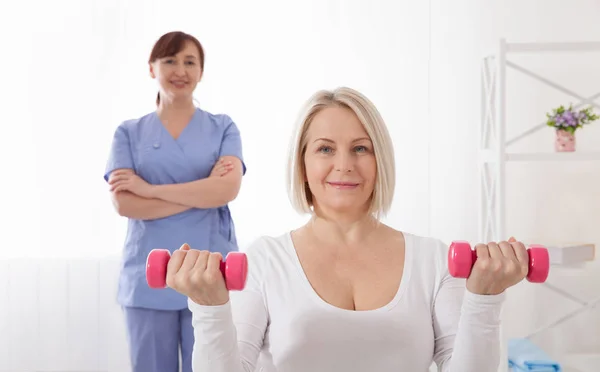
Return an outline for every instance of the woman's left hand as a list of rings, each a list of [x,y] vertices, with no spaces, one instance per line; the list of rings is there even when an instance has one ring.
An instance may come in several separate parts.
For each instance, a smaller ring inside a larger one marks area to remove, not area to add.
[[[220,159],[214,166],[210,173],[209,177],[222,177],[231,171],[234,167],[231,161],[225,161],[224,159]]]
[[[509,238],[508,242],[504,241],[498,243],[480,244],[476,245],[477,259],[466,282],[467,289],[474,294],[489,295],[496,295],[501,293],[508,288],[520,282],[527,276],[529,259],[528,253],[523,243],[517,241],[513,238]]]
[[[117,170],[111,174],[109,180],[110,190],[111,192],[128,191],[142,197],[149,198],[153,198],[153,186],[131,171],[123,170]]]

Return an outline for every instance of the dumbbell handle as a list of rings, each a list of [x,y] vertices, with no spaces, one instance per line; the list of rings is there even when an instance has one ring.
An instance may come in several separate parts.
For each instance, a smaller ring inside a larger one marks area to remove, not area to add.
[[[534,244],[530,245],[527,249],[527,251],[529,259],[529,266],[531,269],[531,266],[535,266],[536,262],[535,263],[536,257],[536,256],[531,254],[532,250],[541,249],[546,250],[545,246]],[[476,262],[477,258],[478,258],[476,249],[471,250],[472,254],[472,258],[473,264]]]
[[[477,259],[477,251],[471,248],[469,243],[465,241],[454,241],[449,248],[448,257],[448,263],[450,274],[455,277],[467,278],[470,274],[470,272]],[[533,283],[540,283],[545,282],[548,276],[550,263],[547,249],[541,245],[533,244],[526,250],[529,258],[527,280]]]
[[[247,259],[245,254],[240,252],[230,252],[227,256],[226,260],[221,260],[220,265],[220,270],[225,281],[226,285],[229,290],[242,290],[245,285],[247,274]],[[168,263],[171,257],[170,252],[165,249],[154,249],[148,254],[146,265],[146,276],[148,284],[151,288],[166,288],[166,278]]]

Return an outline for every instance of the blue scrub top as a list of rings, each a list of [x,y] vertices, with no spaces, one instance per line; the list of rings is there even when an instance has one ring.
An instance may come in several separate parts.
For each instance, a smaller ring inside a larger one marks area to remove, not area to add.
[[[223,156],[237,156],[242,162],[244,175],[247,169],[243,159],[240,132],[230,117],[223,114],[212,114],[197,108],[191,120],[178,138],[174,139],[162,124],[155,111],[140,118],[126,121],[119,125],[115,132],[104,176],[105,181],[114,169],[129,168],[150,184],[166,184],[190,182],[208,177],[215,163]],[[167,310],[187,309],[186,297],[169,288],[163,289],[151,289],[147,283],[145,273],[147,255],[154,248],[165,248],[173,252],[186,242],[194,249],[217,251],[225,257],[229,252],[238,250],[234,224],[228,206],[206,209],[193,208],[179,214],[156,220],[144,220],[128,219],[128,224],[117,294],[118,303],[122,305]]]

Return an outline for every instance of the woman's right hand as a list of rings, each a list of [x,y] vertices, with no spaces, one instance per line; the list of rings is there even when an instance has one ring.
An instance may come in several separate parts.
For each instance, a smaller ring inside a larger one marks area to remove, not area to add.
[[[207,306],[216,306],[223,305],[229,301],[229,294],[220,267],[222,256],[220,253],[216,252],[203,251],[190,249],[189,245],[185,244],[172,254],[167,267],[167,271],[166,280],[167,286],[188,297],[197,304]]]

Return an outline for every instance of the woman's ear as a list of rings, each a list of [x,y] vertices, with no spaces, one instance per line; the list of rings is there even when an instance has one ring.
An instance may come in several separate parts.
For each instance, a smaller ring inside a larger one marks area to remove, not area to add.
[[[152,63],[150,63],[149,66],[149,73],[151,77],[151,78],[155,79],[156,77],[156,75],[154,71],[154,67]]]

